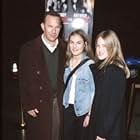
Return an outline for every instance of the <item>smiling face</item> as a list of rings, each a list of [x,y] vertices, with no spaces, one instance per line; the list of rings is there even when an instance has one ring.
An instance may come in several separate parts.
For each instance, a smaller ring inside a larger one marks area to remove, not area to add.
[[[70,50],[73,56],[79,56],[83,53],[85,45],[85,43],[83,39],[80,35],[76,34],[75,34],[70,37],[70,41],[69,44]]]
[[[96,54],[99,60],[103,60],[107,58],[108,56],[108,51],[105,45],[105,41],[100,37],[99,37],[96,44]]]

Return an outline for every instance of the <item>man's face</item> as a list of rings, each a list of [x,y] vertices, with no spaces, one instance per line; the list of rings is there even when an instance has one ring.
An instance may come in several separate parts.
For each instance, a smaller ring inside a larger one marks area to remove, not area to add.
[[[43,23],[41,23],[41,27],[44,33],[44,37],[48,40],[47,41],[51,42],[55,42],[59,35],[61,28],[60,20],[59,17],[55,16],[47,15]]]

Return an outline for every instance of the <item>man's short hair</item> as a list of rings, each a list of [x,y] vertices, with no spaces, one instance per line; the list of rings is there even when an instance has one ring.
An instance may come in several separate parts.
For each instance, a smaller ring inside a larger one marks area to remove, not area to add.
[[[60,23],[62,26],[62,19],[59,13],[52,10],[45,12],[43,20],[44,22],[47,15],[48,17],[48,15],[58,17],[60,19]]]

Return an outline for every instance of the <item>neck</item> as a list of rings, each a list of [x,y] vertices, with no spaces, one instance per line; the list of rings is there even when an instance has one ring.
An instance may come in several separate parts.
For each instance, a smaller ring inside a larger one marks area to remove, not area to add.
[[[49,44],[50,44],[50,46],[54,47],[57,41],[58,40],[52,41],[48,40],[45,36],[44,34],[43,36],[44,40]]]
[[[70,65],[72,68],[76,67],[81,61],[81,55],[79,56],[73,56],[71,60]]]
[[[73,56],[72,59],[72,60],[79,61],[81,60],[81,55],[77,56]]]

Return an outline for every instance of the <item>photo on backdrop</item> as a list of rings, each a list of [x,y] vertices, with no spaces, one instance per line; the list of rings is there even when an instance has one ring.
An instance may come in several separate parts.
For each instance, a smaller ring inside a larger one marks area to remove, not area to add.
[[[64,24],[64,36],[66,41],[68,37],[71,32],[76,29],[82,29],[88,34],[90,41],[92,40],[93,28],[93,23],[94,17],[93,19],[94,12],[94,8],[95,0],[45,0],[45,11],[53,10],[60,13],[61,16]]]

